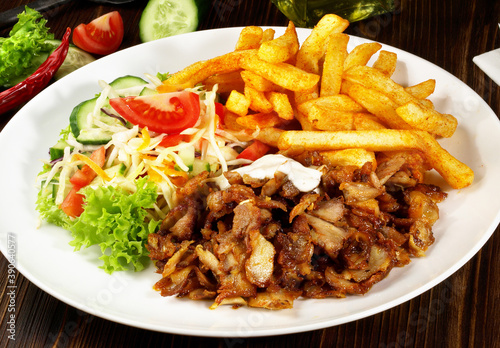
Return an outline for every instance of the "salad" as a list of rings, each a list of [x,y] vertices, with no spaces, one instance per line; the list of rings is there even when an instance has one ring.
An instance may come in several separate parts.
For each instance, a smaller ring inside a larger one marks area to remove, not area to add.
[[[138,271],[144,268],[149,259],[145,244],[148,235],[157,230],[161,222],[176,203],[175,191],[192,177],[204,171],[210,171],[215,177],[226,171],[229,167],[251,162],[239,150],[249,145],[224,128],[224,106],[218,102],[217,86],[208,91],[198,87],[170,93],[158,93],[156,89],[168,75],[160,73],[156,76],[146,75],[147,80],[133,76],[121,77],[110,83],[98,81],[102,90],[98,95],[75,106],[70,116],[69,126],[61,131],[59,140],[50,149],[50,159],[44,161],[43,168],[36,178],[40,188],[36,205],[41,219],[69,230],[74,238],[70,244],[77,250],[97,244],[101,250],[102,268],[107,272],[131,269]],[[150,115],[143,118],[137,115]]]

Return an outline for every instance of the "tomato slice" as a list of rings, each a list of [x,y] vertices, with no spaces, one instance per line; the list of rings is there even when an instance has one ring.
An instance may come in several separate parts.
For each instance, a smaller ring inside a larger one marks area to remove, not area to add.
[[[243,150],[237,157],[239,159],[246,159],[254,161],[265,155],[271,148],[271,147],[257,140],[254,140],[253,143]]]
[[[81,169],[74,173],[70,180],[73,187],[81,188],[91,183],[92,181],[97,175],[93,169],[89,165],[84,165]],[[105,163],[105,155],[106,157],[105,151],[106,151],[104,147],[100,147],[100,148],[96,150],[91,154],[90,159],[95,162],[98,166],[102,168]]]
[[[80,48],[88,52],[102,55],[106,55],[116,51],[118,49],[122,42],[124,34],[124,27],[122,18],[118,11],[113,11],[97,18],[88,24],[81,24],[76,27],[73,32],[73,43]]]
[[[195,93],[187,91],[164,93],[154,95],[118,98],[112,98],[109,102],[112,107],[124,118],[133,124],[140,126],[141,128],[148,127],[149,130],[159,133],[176,134],[195,125],[200,115],[200,106],[199,95]]]

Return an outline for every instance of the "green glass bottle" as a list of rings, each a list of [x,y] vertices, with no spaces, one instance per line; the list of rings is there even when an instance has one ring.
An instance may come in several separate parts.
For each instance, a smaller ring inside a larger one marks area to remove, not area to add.
[[[352,22],[362,20],[372,16],[378,15],[394,11],[394,0],[272,0],[279,10],[299,27],[313,27],[325,14],[332,13],[336,14]]]

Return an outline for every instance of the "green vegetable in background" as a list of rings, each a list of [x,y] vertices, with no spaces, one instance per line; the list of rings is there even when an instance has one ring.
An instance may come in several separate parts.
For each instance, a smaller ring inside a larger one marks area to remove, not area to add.
[[[54,45],[45,40],[53,40],[53,34],[49,33],[49,29],[46,25],[46,21],[40,13],[28,7],[26,7],[24,12],[18,15],[19,20],[14,26],[10,33],[8,38],[0,38],[0,86],[8,88],[22,81],[29,76],[46,60],[48,56],[54,49]]]

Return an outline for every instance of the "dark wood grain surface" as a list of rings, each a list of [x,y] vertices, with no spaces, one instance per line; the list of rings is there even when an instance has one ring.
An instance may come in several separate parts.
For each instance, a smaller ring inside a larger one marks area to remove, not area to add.
[[[8,317],[7,260],[0,255],[0,346],[25,347],[231,347],[500,347],[500,234],[497,227],[496,232],[479,252],[458,271],[436,287],[409,301],[379,314],[339,326],[309,332],[271,337],[231,339],[182,336],[148,331],[111,322],[79,311],[45,293],[20,274],[16,273],[16,341],[8,340],[7,323]],[[351,24],[346,33],[379,41],[415,54],[441,67],[456,76],[479,94],[489,104],[496,114],[500,113],[500,88],[472,63],[472,57],[500,46],[499,26],[500,1],[484,0],[402,0],[396,13]],[[120,10],[126,29],[122,49],[140,43],[138,28],[139,19],[147,1],[140,0],[124,5],[100,5],[89,1],[77,0],[45,13],[50,28],[57,38],[61,37],[66,27],[73,27],[82,22],[88,22],[100,15],[113,10]],[[287,19],[267,0],[209,0],[212,6],[200,24],[199,30],[223,27],[253,25],[286,25]],[[0,12],[29,2],[21,0],[1,0]],[[0,130],[15,115],[14,111],[0,116]],[[0,36],[8,36],[9,29],[0,30]],[[498,192],[492,192],[492,199],[499,199]],[[4,171],[8,164],[2,162],[1,167]]]

